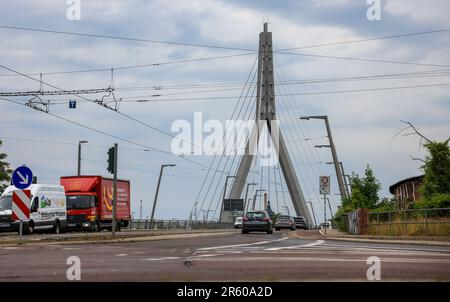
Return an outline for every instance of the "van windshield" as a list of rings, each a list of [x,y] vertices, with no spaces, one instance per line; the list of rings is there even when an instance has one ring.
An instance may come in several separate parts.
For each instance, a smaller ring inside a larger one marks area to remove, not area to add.
[[[5,210],[11,210],[12,208],[12,195],[8,195],[0,197],[0,210],[4,211]]]
[[[81,209],[92,208],[96,206],[95,203],[95,198],[94,196],[86,195],[83,195],[79,196],[68,196],[66,197],[67,205],[67,209]]]

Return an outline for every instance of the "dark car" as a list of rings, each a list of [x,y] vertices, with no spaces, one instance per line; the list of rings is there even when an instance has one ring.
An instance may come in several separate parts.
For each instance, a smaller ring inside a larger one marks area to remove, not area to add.
[[[285,229],[295,230],[296,228],[296,226],[293,218],[289,216],[285,215],[280,215],[277,219],[275,224],[275,228],[276,230]]]
[[[242,234],[247,234],[252,231],[267,232],[267,234],[273,234],[273,223],[267,211],[249,211],[243,219]]]
[[[306,218],[302,216],[297,216],[299,217],[294,217],[295,224],[297,228],[302,229],[308,230],[308,223]]]

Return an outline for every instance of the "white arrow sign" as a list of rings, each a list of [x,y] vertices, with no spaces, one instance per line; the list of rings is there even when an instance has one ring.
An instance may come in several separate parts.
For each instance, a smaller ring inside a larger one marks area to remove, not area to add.
[[[27,184],[28,182],[28,176],[27,174],[25,178],[23,175],[19,172],[21,171],[17,171],[18,176],[22,179],[21,180],[20,183],[23,184]]]

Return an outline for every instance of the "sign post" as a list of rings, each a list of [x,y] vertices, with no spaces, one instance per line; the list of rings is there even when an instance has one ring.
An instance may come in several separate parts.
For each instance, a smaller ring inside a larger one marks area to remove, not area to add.
[[[320,194],[323,194],[324,198],[324,224],[323,222],[324,229],[325,235],[326,233],[327,228],[326,211],[326,204],[327,198],[326,196],[330,194],[330,176],[320,176],[319,182],[320,188]]]
[[[23,221],[29,221],[30,217],[30,204],[31,190],[24,190],[30,186],[33,178],[33,173],[29,168],[25,166],[21,166],[14,171],[12,175],[12,183],[18,190],[13,191],[12,206],[12,221],[19,221],[19,239],[18,243],[22,245],[23,225]]]

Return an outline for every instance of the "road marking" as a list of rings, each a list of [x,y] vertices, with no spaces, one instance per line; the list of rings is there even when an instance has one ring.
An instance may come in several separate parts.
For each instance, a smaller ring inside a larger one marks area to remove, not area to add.
[[[317,241],[312,243],[301,245],[291,246],[287,246],[271,248],[263,249],[266,251],[276,251],[286,249],[295,249],[299,248],[310,247],[320,245],[324,243],[326,241],[322,240],[317,240]]]
[[[198,258],[211,257],[218,256],[222,256],[225,254],[202,254],[204,255],[199,255],[188,257],[185,258],[189,260],[194,260]]]
[[[209,250],[222,249],[238,247],[243,247],[257,245],[261,245],[270,243],[275,242],[283,241],[289,239],[286,237],[283,238],[274,240],[267,241],[263,241],[254,243],[243,244],[229,245],[222,246],[208,247],[197,249],[199,251]]]
[[[212,261],[235,262],[246,262],[250,261],[257,262],[269,262],[292,261],[323,262],[362,262],[366,263],[367,259],[355,258],[328,258],[306,257],[275,257],[231,257],[209,258],[198,259],[198,261]],[[450,260],[442,259],[419,259],[387,258],[383,258],[380,260],[384,263],[413,263],[436,264],[450,264]]]
[[[180,257],[163,257],[159,258],[147,258],[142,260],[151,261],[157,261],[172,260],[176,260],[182,258]]]

